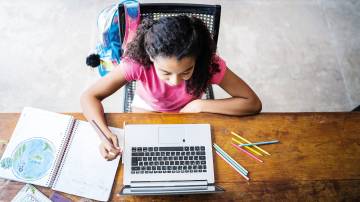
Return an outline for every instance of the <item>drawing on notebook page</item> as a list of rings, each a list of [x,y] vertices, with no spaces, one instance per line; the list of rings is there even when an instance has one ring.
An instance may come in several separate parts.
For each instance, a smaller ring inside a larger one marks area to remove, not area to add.
[[[119,162],[121,157],[119,155],[114,161],[108,161],[101,156],[98,147],[101,141],[95,130],[88,122],[75,119],[73,115],[67,115],[29,107],[25,107],[20,116],[10,140],[0,160],[0,178],[23,182],[50,188],[57,191],[80,196],[100,201],[108,201],[110,196]],[[117,135],[120,147],[123,147],[124,137],[123,129],[108,127],[112,132]]]
[[[46,196],[33,186],[29,184],[26,184],[17,194],[11,201],[12,202],[50,202],[52,201],[48,198]]]
[[[0,167],[9,169],[11,168],[13,173],[17,178],[30,181],[37,180],[45,176],[51,167],[53,161],[55,157],[53,144],[48,140],[44,138],[35,137],[23,141],[18,144],[12,154],[11,158],[7,158],[0,162]]]

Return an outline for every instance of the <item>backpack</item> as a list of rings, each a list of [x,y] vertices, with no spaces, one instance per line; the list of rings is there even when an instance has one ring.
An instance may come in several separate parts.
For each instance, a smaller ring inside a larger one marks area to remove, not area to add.
[[[140,8],[139,4],[137,0],[122,0],[120,3],[112,5],[108,7],[101,11],[98,18],[97,23],[99,34],[99,42],[95,49],[95,53],[89,55],[86,59],[86,64],[90,66],[98,69],[100,76],[104,76],[113,69],[116,65],[120,63],[122,53],[121,49],[125,50],[127,44],[132,40],[135,35],[137,27],[140,22]],[[120,36],[119,17],[118,8],[120,4],[123,4],[125,12],[125,35],[123,40]]]

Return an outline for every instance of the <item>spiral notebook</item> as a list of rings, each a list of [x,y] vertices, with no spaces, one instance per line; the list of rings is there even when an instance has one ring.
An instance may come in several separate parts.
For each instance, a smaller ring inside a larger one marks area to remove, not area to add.
[[[25,107],[21,114],[11,138],[0,160],[0,177],[17,181],[48,187],[55,190],[96,200],[105,201],[109,199],[115,176],[120,159],[119,157],[112,161],[106,161],[101,155],[99,151],[100,138],[92,127],[88,122],[77,120],[72,115],[66,115],[29,107]],[[119,142],[119,146],[123,148],[124,137],[122,129],[110,127],[111,131],[118,136]]]

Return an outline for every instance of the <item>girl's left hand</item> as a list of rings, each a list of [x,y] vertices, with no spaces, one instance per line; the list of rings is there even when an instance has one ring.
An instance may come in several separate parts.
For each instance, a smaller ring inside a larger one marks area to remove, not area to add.
[[[200,99],[196,99],[198,100],[194,100],[190,102],[186,105],[180,110],[180,113],[197,113],[201,112],[201,104],[202,100]]]

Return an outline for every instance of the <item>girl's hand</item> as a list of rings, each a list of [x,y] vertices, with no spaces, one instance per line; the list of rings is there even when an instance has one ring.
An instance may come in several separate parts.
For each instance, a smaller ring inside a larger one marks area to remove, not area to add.
[[[200,113],[202,111],[201,104],[202,100],[200,99],[196,99],[198,100],[194,100],[190,102],[186,105],[180,110],[180,113]]]
[[[109,161],[114,159],[121,153],[120,149],[118,145],[118,140],[116,135],[112,134],[107,134],[109,141],[113,144],[110,144],[106,142],[102,141],[103,142],[99,145],[99,149],[101,154],[105,159]]]

